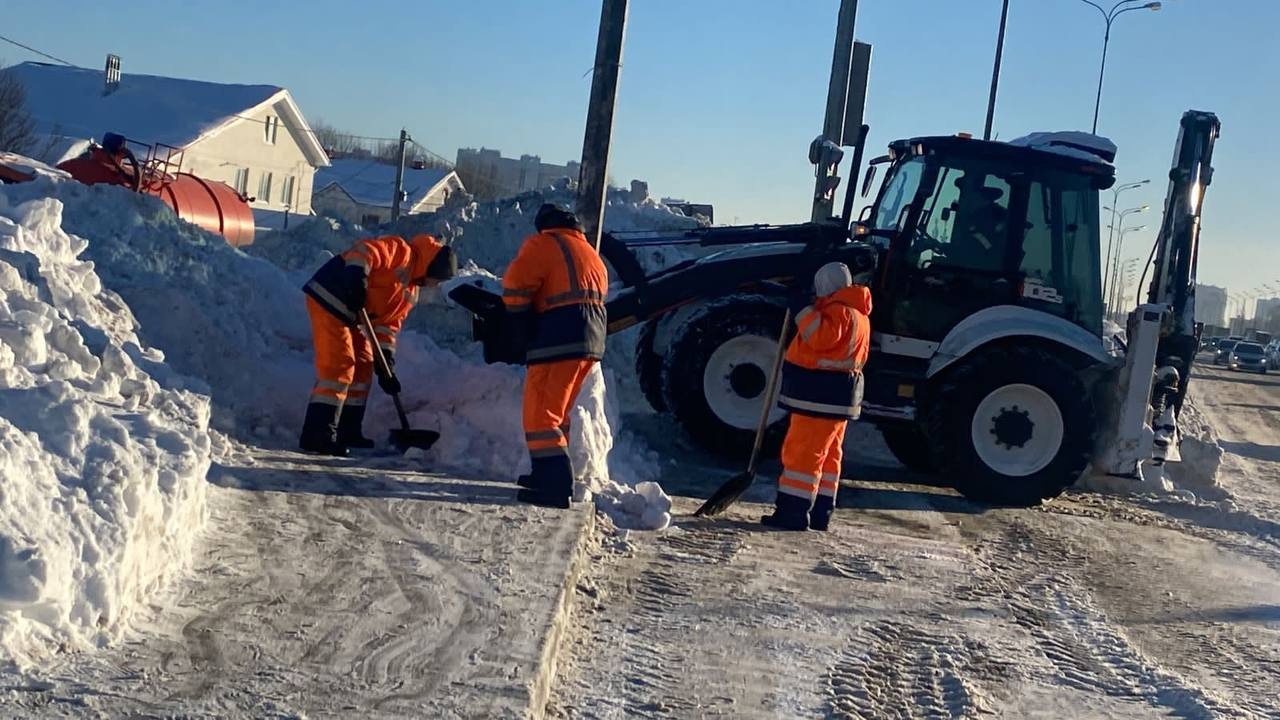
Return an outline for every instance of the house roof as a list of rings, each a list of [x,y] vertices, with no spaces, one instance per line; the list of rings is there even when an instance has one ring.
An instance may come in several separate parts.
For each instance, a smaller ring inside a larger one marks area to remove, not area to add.
[[[314,185],[318,192],[335,185],[359,204],[380,207],[391,207],[395,184],[396,167],[373,159],[356,158],[332,159],[329,167],[317,170]],[[447,168],[413,169],[407,165],[404,172],[403,187],[408,196],[407,208],[415,207],[428,197],[455,172]]]
[[[105,96],[103,71],[35,62],[26,62],[6,69],[23,83],[26,91],[26,108],[35,121],[38,131],[45,134],[100,139],[105,132],[115,132],[142,143],[162,143],[181,148],[217,134],[246,114],[268,104],[280,104],[281,114],[313,166],[324,166],[328,158],[286,89],[269,85],[239,85],[136,74],[122,74],[119,88]]]

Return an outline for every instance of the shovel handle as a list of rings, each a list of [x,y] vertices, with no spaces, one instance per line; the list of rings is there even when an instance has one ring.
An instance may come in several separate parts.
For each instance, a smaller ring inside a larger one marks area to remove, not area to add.
[[[360,318],[362,322],[362,327],[367,336],[373,350],[376,370],[382,377],[394,378],[395,376],[388,363],[382,348],[378,342],[371,320],[366,311],[363,307],[360,311]],[[404,410],[398,393],[391,395],[403,430],[409,430],[407,415]]]
[[[790,337],[791,323],[791,309],[787,308],[784,317],[777,350],[767,385],[764,401],[747,470],[749,474],[754,475],[765,433],[767,429],[774,399],[778,386],[787,343]]]

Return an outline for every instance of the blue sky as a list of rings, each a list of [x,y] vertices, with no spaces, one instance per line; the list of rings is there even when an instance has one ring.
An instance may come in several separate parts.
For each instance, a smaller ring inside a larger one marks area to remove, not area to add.
[[[233,82],[278,84],[289,88],[307,115],[363,134],[392,136],[404,125],[423,144],[450,159],[459,146],[485,146],[560,162],[579,157],[599,10],[599,0],[362,1],[188,2],[133,0],[127,3],[5,0],[3,34],[80,65],[99,68],[107,51],[122,55],[125,71]],[[719,222],[782,222],[806,219],[813,176],[805,153],[822,120],[838,0],[632,0],[614,139],[612,174],[617,180],[647,179],[654,193],[714,203]],[[1099,130],[1119,144],[1118,175],[1124,181],[1152,178],[1152,184],[1122,195],[1122,207],[1151,203],[1150,231],[1130,233],[1124,257],[1146,255],[1158,218],[1179,115],[1188,108],[1217,111],[1224,125],[1215,160],[1217,175],[1206,199],[1200,279],[1238,291],[1280,279],[1276,222],[1266,220],[1280,190],[1280,41],[1280,3],[1275,0],[1165,0],[1161,12],[1130,12],[1114,24]],[[870,155],[898,136],[982,130],[1000,2],[996,0],[861,0],[857,36],[874,46],[867,119],[872,127]],[[1078,0],[1013,0],[995,128],[1001,139],[1045,129],[1089,129],[1104,25],[1097,12]],[[0,43],[0,58],[10,63],[39,58]]]

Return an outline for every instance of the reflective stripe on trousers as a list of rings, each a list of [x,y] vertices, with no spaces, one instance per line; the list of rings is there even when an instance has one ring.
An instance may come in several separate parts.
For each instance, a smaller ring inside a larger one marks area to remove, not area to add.
[[[367,397],[373,376],[372,347],[363,334],[351,328],[329,312],[312,297],[307,296],[306,303],[311,322],[317,379],[311,394],[312,401],[339,406],[347,402],[362,404]]]
[[[818,494],[826,495],[834,499],[837,495],[843,455],[843,442],[848,420],[804,416],[793,414],[790,418],[790,423],[782,450],[783,472],[779,479],[778,492],[811,499]]]
[[[544,457],[567,453],[569,417],[582,385],[596,361],[590,360],[564,360],[528,366],[523,399],[523,421],[526,443],[532,457]]]

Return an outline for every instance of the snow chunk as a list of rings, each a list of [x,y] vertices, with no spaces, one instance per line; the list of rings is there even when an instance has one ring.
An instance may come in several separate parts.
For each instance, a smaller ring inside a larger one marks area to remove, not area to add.
[[[85,648],[117,639],[136,605],[189,562],[193,539],[206,518],[204,477],[210,464],[208,399],[185,391],[163,389],[133,358],[149,355],[133,330],[137,322],[117,296],[104,288],[91,263],[78,259],[87,241],[64,231],[64,204],[48,197],[13,203],[17,187],[0,189],[0,660],[27,666],[56,648]]]
[[[1055,132],[1035,132],[1009,141],[1010,145],[1028,147],[1091,162],[1113,163],[1118,148],[1110,139],[1088,133],[1077,131],[1057,131]]]

